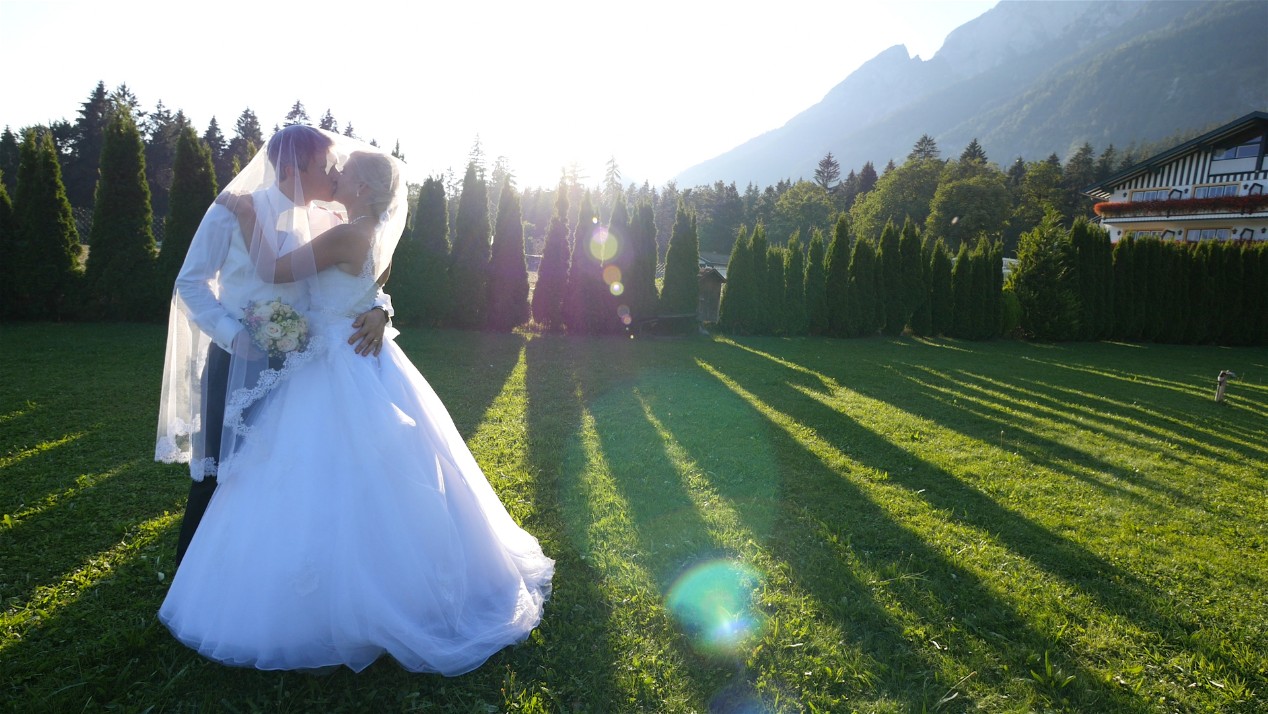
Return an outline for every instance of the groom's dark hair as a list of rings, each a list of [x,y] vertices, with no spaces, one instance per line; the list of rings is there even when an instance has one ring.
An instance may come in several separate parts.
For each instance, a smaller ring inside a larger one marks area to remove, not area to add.
[[[313,127],[305,125],[292,125],[283,128],[270,138],[267,147],[268,158],[275,170],[279,170],[279,162],[284,156],[288,163],[292,162],[299,170],[307,170],[310,160],[315,156],[322,156],[334,144],[333,140]]]

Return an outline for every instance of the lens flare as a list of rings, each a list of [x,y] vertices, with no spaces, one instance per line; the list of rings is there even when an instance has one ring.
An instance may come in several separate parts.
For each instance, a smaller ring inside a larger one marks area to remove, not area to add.
[[[593,258],[601,262],[605,262],[612,259],[616,256],[618,249],[618,241],[616,237],[611,235],[606,229],[599,227],[594,230],[588,242],[588,249]]]
[[[622,323],[627,326],[632,323],[632,318],[630,308],[626,305],[623,304],[618,306],[617,310],[617,314]]]
[[[724,655],[737,654],[760,636],[765,623],[764,615],[753,606],[753,591],[760,585],[761,577],[751,566],[732,560],[715,560],[695,566],[679,577],[670,588],[666,600],[668,608],[692,640],[697,649],[707,654]]]

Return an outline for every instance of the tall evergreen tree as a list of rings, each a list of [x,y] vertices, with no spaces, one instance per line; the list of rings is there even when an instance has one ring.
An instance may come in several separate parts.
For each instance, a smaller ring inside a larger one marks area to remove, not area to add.
[[[785,261],[783,270],[784,288],[782,324],[787,335],[804,335],[808,331],[805,284],[805,259],[799,233],[794,233],[790,238],[784,252]]]
[[[873,190],[879,178],[872,162],[868,161],[864,165],[859,173],[858,195],[861,196]]]
[[[155,303],[155,262],[157,251],[152,229],[153,222],[149,187],[146,177],[144,148],[138,128],[129,112],[115,112],[107,128],[102,152],[86,272],[88,290],[92,298],[92,313],[111,320],[154,320],[161,311]]]
[[[815,182],[824,189],[830,191],[835,188],[840,177],[841,170],[839,162],[834,158],[831,152],[828,152],[819,162],[815,172]]]
[[[930,259],[930,334],[934,336],[951,335],[954,329],[954,295],[952,289],[952,258],[944,241],[938,239],[933,242]]]
[[[115,108],[103,82],[98,82],[89,97],[83,102],[72,130],[68,156],[66,157],[64,182],[68,199],[74,208],[86,208],[92,206],[106,127]]]
[[[785,311],[785,277],[784,270],[787,250],[782,246],[768,245],[766,255],[763,304],[766,321],[764,332],[772,334],[786,334],[787,327],[784,321]]]
[[[1138,318],[1139,305],[1135,281],[1134,251],[1135,245],[1134,235],[1128,233],[1114,245],[1113,254],[1114,312],[1114,326],[1113,333],[1118,339],[1135,340],[1140,338],[1140,322]]]
[[[910,323],[917,309],[927,296],[928,288],[924,281],[925,273],[923,266],[920,232],[914,222],[906,219],[901,230],[898,243],[899,279],[899,293],[901,297],[901,317],[904,328]]]
[[[499,198],[497,217],[488,269],[488,293],[486,326],[495,331],[509,331],[527,322],[529,318],[529,287],[525,256],[523,223],[520,198],[508,178],[503,181]]]
[[[451,325],[463,328],[479,327],[484,324],[486,297],[486,279],[490,250],[490,229],[487,198],[487,188],[484,181],[479,177],[475,163],[469,163],[464,178],[457,212],[449,272],[450,300],[449,313]]]
[[[242,167],[246,166],[254,155],[264,144],[264,140],[261,126],[255,114],[250,108],[246,108],[239,116],[235,123],[235,135],[229,142],[226,154],[226,162],[230,168],[230,177],[236,174]],[[221,185],[227,185],[227,181]]]
[[[881,331],[885,334],[892,336],[901,334],[907,321],[905,287],[903,283],[903,270],[902,257],[899,250],[900,240],[898,227],[891,221],[886,223],[881,233],[877,254],[880,288],[880,299],[883,316]]]
[[[0,135],[0,183],[4,183],[11,194],[16,190],[16,182],[20,157],[19,141],[7,125]]]
[[[952,336],[963,339],[973,339],[974,320],[973,314],[974,306],[973,263],[968,243],[961,243],[954,262],[951,273],[952,313]]]
[[[747,228],[742,226],[733,245],[727,268],[727,281],[722,296],[719,312],[719,328],[728,332],[739,334],[752,333],[755,323],[754,316],[757,309],[759,278],[754,266],[754,257],[751,251],[752,243],[749,238]]]
[[[747,251],[751,261],[752,277],[750,290],[750,320],[749,331],[753,334],[766,334],[770,332],[772,316],[770,306],[766,301],[770,294],[768,279],[768,249],[769,245],[764,224],[759,222],[749,235],[749,246]]]
[[[15,248],[17,241],[17,229],[13,205],[3,180],[4,174],[0,171],[0,320],[7,319],[17,303],[14,289],[18,280],[12,273],[15,262]]]
[[[846,336],[855,337],[870,337],[876,335],[882,327],[884,319],[883,307],[880,302],[881,282],[876,249],[872,241],[862,238],[856,238],[849,261],[846,302],[847,312],[846,321],[847,329]]]
[[[815,227],[812,231],[807,251],[804,282],[807,328],[810,335],[828,335],[830,322],[826,297],[825,250],[823,231]]]
[[[1022,309],[1022,328],[1040,339],[1063,341],[1078,337],[1078,303],[1077,286],[1072,276],[1072,255],[1068,232],[1061,229],[1059,213],[1055,209],[1048,211],[1038,227],[1022,235],[1018,249],[1018,262],[1007,280]]]
[[[290,110],[289,110],[284,119],[284,126],[289,126],[298,124],[311,125],[311,120],[304,106],[301,101],[297,100]]]
[[[225,186],[231,180],[234,175],[232,171],[232,158],[228,152],[228,142],[223,133],[216,118],[213,116],[202,136],[202,140],[209,150],[214,167],[217,186]]]
[[[13,316],[28,319],[62,319],[70,316],[75,305],[82,273],[79,267],[80,243],[61,176],[58,154],[50,134],[28,130],[21,147],[17,187],[14,204],[17,239],[14,243],[10,273],[13,278]]]
[[[655,283],[657,260],[655,213],[650,199],[644,199],[639,202],[631,219],[629,233],[630,257],[625,270],[625,301],[634,320],[643,320],[655,317],[658,300]]]
[[[854,238],[850,230],[850,224],[847,214],[840,214],[835,225],[833,237],[828,246],[824,261],[824,296],[827,320],[827,335],[841,337],[848,336],[852,332],[850,325],[849,296],[850,262]]]
[[[217,196],[218,188],[212,153],[209,147],[199,139],[193,128],[187,125],[183,127],[175,151],[172,180],[169,197],[169,213],[165,223],[164,236],[158,259],[158,268],[155,284],[157,305],[163,305],[169,297],[194,235],[204,215]]]
[[[586,191],[582,196],[577,222],[573,235],[573,248],[563,309],[565,325],[569,332],[575,334],[597,334],[613,331],[617,316],[608,311],[610,291],[603,279],[604,240],[590,192]]]
[[[907,157],[907,161],[936,160],[940,158],[940,152],[936,142],[932,137],[927,134],[922,134]]]
[[[554,331],[563,328],[563,302],[567,281],[570,250],[567,219],[569,202],[566,185],[562,180],[557,190],[554,208],[546,235],[543,252],[533,293],[531,307],[534,321],[548,330]]]
[[[912,314],[910,323],[913,334],[924,337],[935,335],[933,328],[932,306],[933,272],[932,260],[935,243],[934,239],[926,233],[921,242],[918,253],[919,286],[920,288],[919,299]],[[904,249],[900,244],[900,252]]]
[[[658,313],[662,315],[675,315],[696,313],[699,301],[699,253],[697,229],[695,215],[687,209],[685,202],[679,198],[666,256],[663,284],[661,292]]]
[[[984,164],[988,163],[987,155],[975,136],[962,153],[959,159],[961,163],[979,163]]]
[[[449,221],[447,202],[443,183],[437,177],[427,177],[421,186],[413,214],[411,229],[402,239],[394,254],[390,282],[397,321],[407,324],[436,326],[442,323],[446,315],[448,299],[448,266],[450,262]]]

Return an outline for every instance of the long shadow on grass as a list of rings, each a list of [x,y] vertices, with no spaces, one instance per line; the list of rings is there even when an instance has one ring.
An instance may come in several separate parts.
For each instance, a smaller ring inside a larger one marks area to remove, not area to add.
[[[1166,641],[1176,641],[1201,628],[1201,622],[1170,613],[1165,604],[1167,595],[1074,542],[1023,517],[937,467],[930,465],[842,415],[814,401],[808,402],[791,399],[787,389],[771,391],[772,404],[786,413],[796,414],[801,422],[822,430],[836,446],[864,464],[888,473],[892,481],[914,492],[967,525],[995,535],[1014,552],[1093,598],[1102,608],[1119,615]],[[937,413],[946,407],[932,396],[900,399],[869,384],[854,384],[851,388],[872,398],[892,404],[913,414]],[[1254,682],[1259,676],[1243,669],[1231,658],[1203,642],[1195,644],[1210,661],[1216,661]],[[819,380],[794,370],[786,370],[787,379],[816,389],[823,388]],[[736,353],[753,355],[741,347]],[[805,369],[823,375],[814,366]],[[769,362],[771,369],[777,368],[777,362]],[[957,428],[942,422],[943,427]]]
[[[1057,637],[1038,631],[971,572],[956,565],[873,501],[872,497],[773,422],[770,438],[796,457],[795,477],[787,480],[788,492],[783,495],[788,528],[804,527],[807,517],[848,545],[846,550],[874,572],[895,574],[886,585],[903,609],[918,621],[900,634],[886,624],[886,635],[858,642],[880,661],[896,661],[883,676],[882,685],[889,694],[917,708],[932,706],[953,682],[939,681],[940,690],[927,689],[912,699],[913,679],[936,676],[938,660],[957,657],[949,653],[936,654],[935,640],[952,643],[956,651],[986,651],[987,655],[971,655],[977,663],[966,665],[983,684],[998,690],[1010,684],[997,665],[1004,664],[1021,674],[1047,653],[1064,671],[1078,674],[1078,690],[1069,694],[1085,706],[1107,707],[1108,702],[1120,710],[1144,709],[1144,703],[1119,690],[1112,689],[1068,655]],[[995,515],[988,528],[973,522],[974,526],[993,533],[1018,517],[971,493],[943,499],[927,491],[946,492],[953,477],[940,471],[925,477],[930,468],[839,414],[789,389],[786,382],[807,382],[808,376],[794,370],[781,371],[779,380],[741,377],[779,368],[741,350],[711,351],[702,368],[732,380],[753,399],[811,429],[838,450],[852,456],[868,453],[862,464],[893,473],[912,465],[914,473],[894,479],[912,492],[924,487],[926,499],[956,516],[981,504]],[[829,611],[842,595],[840,583],[853,581],[846,591],[857,593],[869,592],[848,570],[824,556],[815,572],[794,572],[798,585],[814,596]],[[867,606],[856,624],[861,631],[885,622],[875,606]],[[804,562],[803,542],[781,549],[779,555],[791,562]],[[928,649],[916,654],[913,639],[930,643]],[[944,622],[949,631],[925,631]],[[1032,526],[1034,537],[1052,535]],[[960,623],[964,633],[955,634],[953,623]],[[1061,693],[1040,691],[1041,696]]]
[[[560,501],[561,481],[566,478],[564,461],[568,445],[577,439],[582,426],[582,406],[576,388],[577,374],[585,368],[577,362],[576,352],[588,352],[589,344],[569,338],[551,336],[530,339],[525,347],[527,415],[527,466],[534,481],[533,500],[538,517],[531,526],[547,554],[556,560],[552,598],[548,604],[540,631],[545,644],[532,653],[545,684],[560,697],[559,707],[585,711],[599,711],[618,706],[613,696],[618,690],[616,667],[622,656],[609,628],[613,618],[612,605],[600,586],[601,575],[584,560],[567,533],[564,509]]]

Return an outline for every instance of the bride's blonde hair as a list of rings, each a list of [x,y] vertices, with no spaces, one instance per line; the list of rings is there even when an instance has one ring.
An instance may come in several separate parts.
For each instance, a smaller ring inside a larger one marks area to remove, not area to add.
[[[345,173],[353,174],[360,181],[365,184],[370,194],[367,206],[370,215],[377,218],[387,210],[397,189],[399,177],[390,158],[384,154],[357,151],[350,155],[344,169]]]

